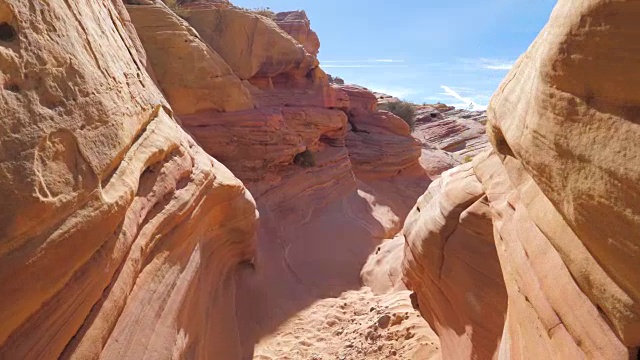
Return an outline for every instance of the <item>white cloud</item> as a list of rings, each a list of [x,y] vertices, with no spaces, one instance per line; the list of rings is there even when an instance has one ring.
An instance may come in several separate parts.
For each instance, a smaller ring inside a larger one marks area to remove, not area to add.
[[[516,61],[504,59],[480,58],[475,59],[461,59],[457,60],[471,68],[468,70],[477,69],[492,70],[505,71],[510,70]]]
[[[336,64],[329,64],[325,65],[321,65],[322,68],[406,68],[409,66],[391,65],[393,66],[383,65],[376,65],[354,64],[350,65]]]
[[[322,63],[404,63],[404,60],[384,59],[370,59],[368,60],[324,60],[320,62]]]
[[[391,88],[385,87],[370,86],[368,87],[370,91],[386,94],[401,99],[403,99],[410,95],[418,93],[413,89],[407,88],[395,87]]]
[[[492,70],[509,70],[512,68],[513,64],[514,63],[504,63],[500,64],[493,64],[495,65],[490,64],[486,64],[485,63],[484,68]]]
[[[480,67],[491,70],[509,70],[513,67],[514,63],[514,61],[503,60],[495,59],[480,59]]]
[[[403,63],[404,61],[405,60],[401,60],[385,59],[377,59],[373,60],[367,60],[370,62],[374,62],[391,63]]]
[[[471,97],[466,97],[459,94],[454,88],[443,85],[440,86],[445,92],[440,94],[458,99],[457,100],[461,102],[457,104],[451,104],[457,108],[466,108],[476,110],[486,110],[487,105],[479,104]]]

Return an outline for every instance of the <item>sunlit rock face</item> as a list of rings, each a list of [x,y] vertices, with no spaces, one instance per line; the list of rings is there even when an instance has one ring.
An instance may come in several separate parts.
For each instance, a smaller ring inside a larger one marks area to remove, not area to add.
[[[127,6],[128,13],[146,51],[147,57],[158,84],[170,103],[174,112],[179,116],[209,110],[226,112],[253,109],[253,103],[249,92],[224,60],[204,43],[193,29],[183,20],[162,4],[158,3],[148,6]]]
[[[0,359],[94,358],[129,359],[208,358],[218,351],[224,359],[239,356],[239,339],[229,329],[235,328],[233,275],[236,264],[253,259],[255,247],[256,210],[254,200],[237,178],[200,148],[172,117],[172,111],[146,70],[144,53],[120,1],[50,2],[1,1],[0,6],[0,65],[3,89],[0,93],[0,236]]]
[[[635,186],[640,178],[640,149],[637,145],[640,117],[635,109],[640,101],[637,74],[631,70],[640,53],[631,40],[640,30],[633,18],[640,13],[640,5],[633,1],[560,1],[553,12],[550,21],[526,53],[519,59],[491,101],[488,112],[488,134],[494,149],[455,172],[470,171],[466,186],[487,200],[495,245],[507,294],[507,309],[501,339],[490,356],[508,359],[568,358],[625,359],[636,355],[640,340],[640,236],[640,204]],[[454,320],[441,321],[436,310],[427,307],[438,290],[437,286],[419,281],[429,276],[431,263],[419,257],[436,244],[428,232],[407,243],[405,270],[408,284],[417,292],[421,310],[443,338],[443,356],[451,358],[468,343],[464,339],[450,335],[456,324]],[[419,222],[406,221],[404,233],[409,237],[442,218],[449,206],[440,205],[439,211]],[[451,202],[454,207],[467,207],[464,196]],[[444,236],[443,230],[436,230],[436,240]],[[474,345],[471,350],[478,351],[483,347]],[[480,324],[472,321],[470,327]]]
[[[494,242],[491,209],[482,185],[475,175],[471,164],[465,164],[448,171],[430,185],[429,189],[419,200],[407,219],[402,232],[405,238],[404,262],[403,266],[407,285],[415,292],[420,312],[440,337],[443,348],[443,357],[450,359],[490,359],[495,355],[502,334],[507,302],[507,295]]]
[[[375,110],[375,96],[365,89],[349,90],[330,84],[316,57],[320,45],[303,11],[277,14],[274,19],[234,7],[189,5],[180,12],[186,22],[160,4],[126,5],[146,51],[162,57],[148,60],[158,82],[178,116],[181,124],[208,153],[227,166],[252,192],[261,215],[258,231],[258,253],[252,267],[243,267],[237,281],[238,296],[236,314],[243,358],[250,358],[257,342],[315,299],[332,296],[361,287],[360,272],[368,257],[382,240],[397,233],[415,200],[431,181],[420,164],[420,146],[411,136],[407,124],[395,116]],[[365,112],[358,112],[360,97],[374,99]]]

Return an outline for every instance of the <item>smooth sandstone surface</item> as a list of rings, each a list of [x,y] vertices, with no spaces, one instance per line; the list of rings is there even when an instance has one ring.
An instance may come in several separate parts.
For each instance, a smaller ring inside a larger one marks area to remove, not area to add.
[[[417,196],[425,190],[430,180],[419,164],[420,149],[405,122],[390,114],[375,111],[375,96],[364,90],[358,90],[352,103],[348,91],[329,85],[327,77],[308,50],[304,58],[311,56],[314,60],[296,67],[272,65],[290,61],[269,57],[264,64],[271,70],[242,77],[243,66],[231,66],[251,95],[255,108],[236,111],[201,110],[180,116],[181,123],[206,151],[229,167],[247,186],[255,197],[261,217],[257,230],[257,254],[252,266],[243,266],[237,279],[236,316],[241,346],[241,358],[279,358],[309,353],[299,346],[321,348],[323,353],[339,355],[348,341],[352,341],[354,355],[387,356],[392,353],[427,358],[439,357],[438,345],[426,323],[421,323],[415,311],[409,308],[397,319],[413,312],[412,326],[393,326],[386,351],[377,350],[383,343],[356,338],[372,331],[364,319],[370,319],[368,302],[386,301],[390,306],[403,297],[394,292],[385,300],[362,288],[360,273],[369,256],[381,241],[397,233]],[[188,26],[172,16],[172,23],[182,29],[173,35],[197,43],[194,26],[213,52],[221,48],[222,61],[235,61],[223,52],[237,47],[242,54],[242,61],[252,61],[246,54],[267,44],[275,44],[285,49],[300,49],[299,43],[279,29],[267,18],[236,9],[220,8],[215,11],[189,7]],[[325,298],[338,296],[345,291],[363,294],[353,306],[353,312],[367,314],[360,325],[347,327],[338,319],[334,326],[352,334],[352,338],[337,337],[335,344],[322,347],[322,336],[304,329],[316,328],[314,317],[295,315],[307,307],[312,314],[327,313]],[[162,50],[168,60],[174,51],[187,59],[202,51],[201,46],[166,46],[152,38],[144,46]],[[157,6],[129,6],[134,23],[151,21],[152,16],[170,17]],[[236,41],[238,33],[227,33],[236,27],[224,27],[228,24],[253,24],[255,31],[251,45]],[[164,81],[170,84],[182,81],[180,73],[163,71],[170,65],[159,61],[153,64],[154,71],[165,73]],[[291,13],[281,25],[310,26],[303,13]],[[292,343],[274,334],[308,332],[306,341]],[[351,106],[359,107],[358,97],[373,99],[361,117],[355,118]],[[366,131],[364,141],[352,141],[352,120]],[[296,159],[305,153],[314,160],[312,165],[301,166]],[[207,87],[193,88],[192,97],[207,96]],[[152,26],[147,31],[160,34],[165,34],[165,29]],[[216,61],[201,64],[204,74],[207,66],[220,68]],[[375,167],[376,160],[385,166]],[[259,51],[254,54],[260,62]]]
[[[128,5],[127,9],[130,15],[131,21],[140,37],[159,86],[162,90],[177,115],[189,114],[209,110],[225,112],[253,109],[253,103],[249,92],[227,64],[218,54],[204,43],[196,32],[182,19],[161,3],[150,5]]]
[[[255,77],[271,77],[283,73],[293,73],[300,69],[305,72],[309,69],[315,60],[314,56],[306,52],[303,46],[298,43],[275,23],[264,17],[245,11],[231,8],[227,9],[213,9],[189,12],[188,21],[198,32],[206,43],[210,45],[229,65],[240,79],[245,80]]]
[[[640,30],[632,18],[640,13],[640,7],[635,1],[560,0],[549,22],[529,49],[518,61],[493,98],[488,110],[488,135],[494,150],[482,154],[448,174],[466,171],[470,175],[460,183],[485,199],[489,207],[494,241],[507,294],[507,310],[499,344],[486,357],[505,359],[554,358],[624,359],[637,357],[640,340],[639,300],[640,222],[636,186],[638,182],[640,159],[638,145],[637,82],[631,67],[639,52],[630,41]],[[432,216],[417,224],[411,221],[417,209],[409,216],[403,231],[407,237],[405,271],[407,286],[417,292],[420,310],[431,323],[440,315],[437,310],[447,302],[431,301],[441,290],[434,284],[426,282],[439,260],[422,256],[429,253],[424,241],[412,241],[409,234],[434,234],[436,240],[448,233],[433,224],[452,208],[468,208],[468,203],[459,193],[448,204],[441,202]],[[468,342],[439,331],[437,327],[454,328],[457,321],[449,319],[434,326],[441,337],[444,357],[468,347]],[[487,347],[483,344],[471,344],[471,350],[477,352]],[[424,196],[439,191],[437,180]],[[471,328],[487,323],[473,319]],[[429,235],[421,235],[416,239],[429,239]]]
[[[374,94],[364,88],[350,85],[339,87],[349,97],[349,106],[346,110],[350,129],[346,139],[350,157],[356,173],[364,177],[379,176],[387,177],[399,174],[403,169],[407,169],[414,165],[418,164],[421,155],[419,143],[410,134],[410,128],[406,122],[389,112],[376,110],[377,100]]]
[[[632,19],[640,13],[640,4],[633,1],[608,1],[587,0],[578,2],[560,1],[554,10],[548,25],[506,78],[491,103],[489,111],[489,136],[497,151],[516,160],[512,167],[505,162],[507,172],[520,193],[524,204],[534,221],[547,236],[584,292],[601,309],[617,335],[628,346],[640,346],[640,204],[635,186],[640,178],[640,148],[636,145],[640,132],[640,114],[634,110],[640,102],[635,73],[627,70],[640,55],[628,40],[640,32],[640,26]],[[552,206],[540,199],[543,195]],[[530,92],[526,97],[523,93],[525,88]],[[613,60],[618,65],[609,66]]]
[[[0,50],[3,89],[0,93],[0,200],[0,280],[3,290],[0,296],[0,358],[15,359],[40,358],[130,358],[134,359],[207,358],[217,352],[228,358],[239,356],[236,336],[227,330],[234,327],[234,302],[233,268],[239,263],[253,259],[255,248],[256,213],[254,200],[241,183],[224,166],[207,155],[172,118],[172,112],[145,69],[145,65],[134,49],[142,48],[130,34],[120,10],[110,2],[47,2],[33,3],[12,1],[1,4],[1,20],[12,27],[16,36],[2,39]]]
[[[39,2],[9,1],[0,4],[0,19],[14,30],[0,34],[0,209],[0,241],[0,358],[127,359],[285,359],[333,357],[383,359],[517,359],[544,358],[635,359],[640,342],[639,212],[637,187],[639,172],[636,60],[639,6],[634,1],[560,0],[546,28],[504,81],[489,107],[487,132],[494,150],[482,152],[486,143],[482,117],[441,106],[423,107],[415,137],[402,119],[376,108],[378,101],[396,101],[356,86],[331,86],[316,57],[320,44],[304,11],[279,13],[274,20],[235,8],[227,0],[189,1],[187,22],[156,1]],[[310,166],[299,163],[302,153],[314,160]]]
[[[501,338],[507,302],[506,291],[494,243],[490,208],[481,184],[476,177],[470,164],[465,164],[446,172],[430,185],[429,189],[419,200],[407,218],[402,232],[406,242],[403,267],[408,287],[416,292],[420,311],[440,338],[443,348],[443,359],[492,359]]]

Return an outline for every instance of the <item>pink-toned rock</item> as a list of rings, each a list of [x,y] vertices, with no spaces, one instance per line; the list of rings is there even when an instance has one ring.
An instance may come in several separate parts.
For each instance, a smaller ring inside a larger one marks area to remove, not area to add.
[[[507,313],[498,350],[490,356],[514,359],[547,358],[570,359],[625,359],[637,357],[640,344],[640,280],[638,269],[640,261],[640,211],[636,187],[639,182],[640,148],[636,145],[640,130],[637,112],[629,111],[640,103],[637,87],[637,74],[631,70],[640,54],[631,40],[639,30],[632,18],[640,9],[635,1],[610,2],[599,0],[570,1],[560,0],[547,25],[527,52],[520,58],[491,101],[488,112],[488,134],[495,152],[482,154],[454,171],[470,173],[463,183],[476,189],[479,183],[490,210],[493,236],[508,296]],[[408,243],[405,267],[409,282],[423,299],[439,293],[429,283],[415,284],[428,277],[434,259],[415,257],[427,251]],[[437,238],[447,234],[442,230],[424,231],[433,226],[429,221],[413,223],[409,215],[404,232],[423,232]],[[459,340],[447,343],[447,336],[442,339],[444,357],[464,347]],[[461,191],[451,198],[453,206],[466,207]],[[435,218],[447,213],[447,206],[439,205]],[[427,320],[433,309],[448,302],[435,301],[436,306],[426,309]],[[446,321],[439,326],[454,326],[456,321]],[[481,349],[473,343],[472,351]]]
[[[377,92],[373,92],[377,100],[377,104],[382,104],[392,102],[397,102],[401,100],[391,95],[386,94]]]
[[[274,20],[276,24],[295,39],[299,43],[303,46],[308,53],[314,56],[317,56],[320,46],[320,42],[317,35],[310,27],[310,21],[304,11],[291,11],[289,12],[285,12],[277,13]]]
[[[475,176],[471,164],[466,164],[446,172],[430,185],[429,189],[419,200],[407,218],[402,232],[406,240],[404,262],[403,266],[408,287],[416,293],[420,312],[440,337],[443,348],[443,359],[490,359],[495,357],[502,334],[502,328],[506,311],[507,296],[494,243],[491,213],[482,185]]]
[[[375,95],[365,88],[349,85],[339,87],[349,98],[349,107],[347,111],[350,128],[347,138],[347,145],[354,168],[357,174],[364,177],[392,176],[413,166],[419,166],[420,146],[410,135],[410,129],[407,123],[398,117],[388,112],[376,110],[377,101]]]
[[[205,153],[175,121],[166,101],[151,79],[135,49],[141,49],[130,36],[120,11],[109,1],[83,2],[29,2],[11,1],[0,4],[2,20],[15,31],[15,37],[2,42],[0,68],[3,75],[0,105],[0,227],[0,359],[133,359],[206,358],[214,353],[227,360],[240,357],[235,315],[234,271],[239,263],[251,261],[255,254],[256,209],[252,198],[240,181],[223,166]]]
[[[416,121],[412,135],[422,143],[424,148],[431,149],[435,148],[449,153],[461,162],[467,161],[475,156],[489,147],[489,143],[486,133],[483,114],[461,110],[456,110],[443,113],[430,112],[429,115],[421,118]],[[434,118],[430,114],[438,114]]]
[[[423,147],[421,151],[420,164],[430,178],[434,179],[440,176],[444,172],[462,163],[453,157],[453,155],[445,151],[437,149],[427,149]]]
[[[233,172],[246,181],[255,181],[262,180],[270,173],[274,176],[286,167],[294,167],[294,157],[306,150],[316,153],[328,147],[344,147],[344,138],[347,128],[347,117],[342,111],[310,107],[272,107],[246,111],[222,114],[218,113],[202,113],[181,117],[183,125],[202,145],[206,151],[227,164]]]
[[[349,107],[350,115],[355,116],[365,117],[365,116],[375,112],[377,107],[377,99],[375,95],[366,88],[354,85],[346,85],[338,87],[348,96],[350,102]]]
[[[438,110],[437,106],[431,105],[418,105],[415,109],[415,123],[426,123],[438,120],[442,120],[446,117],[441,113],[445,112]]]

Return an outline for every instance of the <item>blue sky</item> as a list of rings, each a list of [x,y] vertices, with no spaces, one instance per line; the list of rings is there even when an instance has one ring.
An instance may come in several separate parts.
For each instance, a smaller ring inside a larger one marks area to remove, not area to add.
[[[342,77],[346,82],[360,85],[418,103],[433,103],[438,101],[464,108],[473,102],[477,109],[484,108],[513,63],[528,47],[547,21],[556,0],[550,0],[343,0],[231,0],[234,4],[244,7],[269,7],[275,11],[304,9],[311,20],[312,28],[318,33],[321,43],[319,58],[323,69],[328,73]]]

